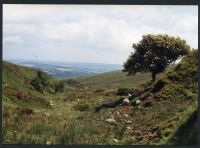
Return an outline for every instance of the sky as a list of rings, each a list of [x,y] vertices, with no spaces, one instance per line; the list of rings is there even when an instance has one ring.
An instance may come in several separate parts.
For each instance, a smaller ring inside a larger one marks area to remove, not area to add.
[[[103,5],[25,5],[3,4],[3,59],[20,59],[43,60],[54,61],[98,63],[121,64],[125,62],[130,54],[130,52],[135,52],[131,44],[136,43],[142,39],[142,35],[151,34],[166,33],[173,36],[178,36],[187,41],[191,48],[198,48],[198,6],[174,6],[170,5],[166,6],[156,5]]]

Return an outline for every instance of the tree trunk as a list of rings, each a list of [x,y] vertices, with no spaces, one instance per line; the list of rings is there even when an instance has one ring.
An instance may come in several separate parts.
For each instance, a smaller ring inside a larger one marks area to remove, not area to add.
[[[155,82],[156,78],[156,75],[157,73],[153,71],[152,74],[152,82]]]

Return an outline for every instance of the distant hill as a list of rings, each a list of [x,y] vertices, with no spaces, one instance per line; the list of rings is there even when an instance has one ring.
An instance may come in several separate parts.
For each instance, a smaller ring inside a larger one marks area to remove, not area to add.
[[[122,66],[117,64],[110,64],[92,63],[84,63],[66,62],[56,62],[40,61],[22,60],[8,60],[15,64],[23,66],[28,67],[35,69],[39,69],[43,71],[48,73],[49,75],[54,77],[55,78],[60,79],[78,76],[94,75],[100,73],[108,72],[109,71],[118,70],[122,69]]]

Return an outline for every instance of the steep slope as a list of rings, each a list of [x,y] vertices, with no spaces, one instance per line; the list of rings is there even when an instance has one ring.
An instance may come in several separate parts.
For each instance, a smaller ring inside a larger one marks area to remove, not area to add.
[[[42,94],[32,86],[31,81],[37,76],[37,71],[30,68],[28,68],[3,61],[3,78],[2,91],[2,108],[3,116],[2,120],[3,128],[4,143],[9,143],[16,144],[14,143],[32,144],[36,143],[37,144],[46,144],[47,139],[54,137],[52,133],[55,127],[56,128],[60,129],[66,121],[71,120],[71,118],[76,118],[80,113],[72,110],[73,103],[63,103],[64,94],[59,92],[55,94],[54,89],[54,84],[59,82],[48,75],[47,78],[49,82],[49,85]],[[59,118],[56,114],[61,114],[64,121],[59,124],[56,122],[59,122]],[[49,100],[51,100],[54,107],[50,106]],[[64,90],[68,92],[68,87]]]
[[[140,86],[132,92],[132,96],[128,98],[131,102],[131,106],[119,106],[114,108],[108,109],[101,109],[101,115],[97,118],[102,118],[111,117],[116,120],[118,129],[121,133],[121,137],[117,134],[112,136],[119,140],[119,143],[126,144],[159,144],[182,145],[189,145],[197,143],[196,127],[197,117],[197,93],[198,95],[197,87],[197,82],[198,75],[197,71],[198,63],[198,59],[197,61],[198,54],[197,50],[194,50],[181,61],[176,67],[168,69],[164,74],[159,75],[158,80],[154,83],[149,82],[144,84]],[[142,101],[137,105],[137,100]],[[115,129],[114,126],[111,131]]]
[[[43,104],[44,106],[47,102],[47,100],[45,100],[45,94],[52,93],[54,92],[52,85],[53,84],[57,81],[50,77],[48,77],[48,80],[50,84],[45,90],[44,94],[42,94],[36,91],[34,87],[31,84],[31,80],[32,80],[36,77],[37,73],[37,71],[32,69],[21,66],[16,65],[8,62],[3,61],[3,74],[2,72],[3,80],[3,100],[4,100],[17,103],[26,104],[26,103],[30,105],[33,103],[34,104],[40,105],[39,106]]]

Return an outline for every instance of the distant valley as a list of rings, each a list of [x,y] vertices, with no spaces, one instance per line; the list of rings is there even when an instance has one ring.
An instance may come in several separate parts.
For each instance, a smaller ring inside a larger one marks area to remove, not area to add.
[[[92,63],[85,63],[67,62],[57,62],[41,61],[23,60],[5,60],[15,64],[41,70],[58,79],[68,78],[73,77],[91,75],[93,75],[106,72],[117,70],[121,70],[122,69],[122,65],[116,64],[110,64]]]

